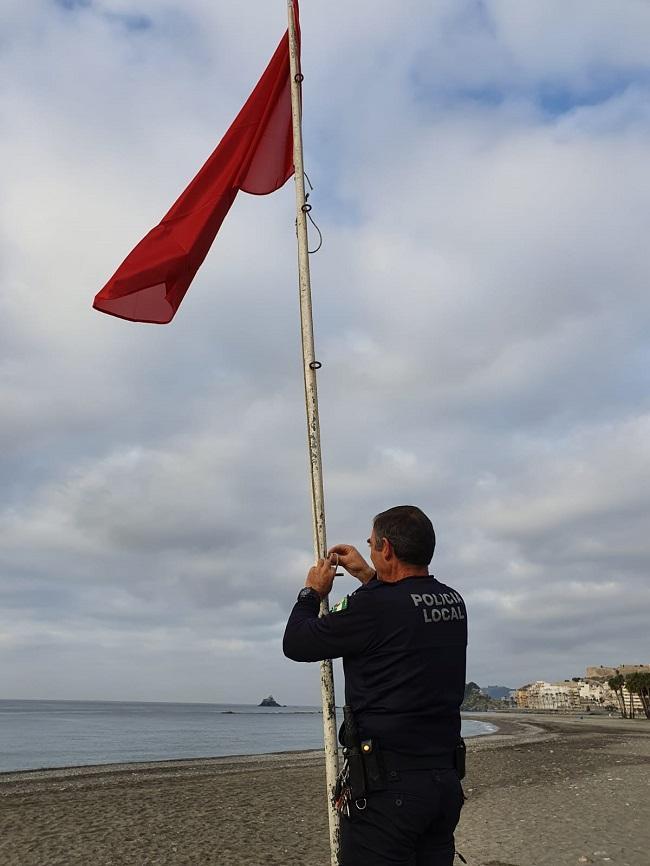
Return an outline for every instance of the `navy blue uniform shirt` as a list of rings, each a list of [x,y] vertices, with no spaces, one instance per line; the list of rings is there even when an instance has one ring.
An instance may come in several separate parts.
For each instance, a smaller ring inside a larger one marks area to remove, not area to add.
[[[464,601],[456,591],[429,576],[413,576],[394,583],[383,583],[375,577],[353,593],[327,615],[319,619],[319,603],[314,597],[296,602],[286,626],[283,645],[285,655],[295,661],[310,662],[342,656],[345,675],[345,699],[354,712],[361,739],[374,738],[383,749],[424,756],[448,754],[454,750],[460,735],[460,706],[464,697],[467,635],[467,616]]]

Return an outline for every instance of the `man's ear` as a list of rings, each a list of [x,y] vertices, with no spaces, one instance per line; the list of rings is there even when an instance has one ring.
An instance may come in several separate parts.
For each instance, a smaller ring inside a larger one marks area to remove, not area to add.
[[[386,561],[390,561],[394,556],[394,552],[390,543],[387,538],[383,538],[381,552]]]

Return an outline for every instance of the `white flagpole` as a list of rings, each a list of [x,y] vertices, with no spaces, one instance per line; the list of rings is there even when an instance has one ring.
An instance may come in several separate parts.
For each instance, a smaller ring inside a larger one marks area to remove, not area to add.
[[[326,542],[324,502],[316,372],[318,365],[315,358],[308,246],[307,214],[303,154],[301,112],[301,76],[299,63],[293,0],[288,0],[289,38],[294,162],[295,172],[297,215],[296,221],[298,250],[300,308],[309,459],[310,466],[314,548],[316,559],[324,557],[327,549]],[[323,716],[327,795],[332,866],[338,866],[339,832],[338,815],[332,802],[338,769],[338,751],[332,661],[326,660],[321,663],[321,689]],[[330,611],[327,598],[321,602],[321,616]]]

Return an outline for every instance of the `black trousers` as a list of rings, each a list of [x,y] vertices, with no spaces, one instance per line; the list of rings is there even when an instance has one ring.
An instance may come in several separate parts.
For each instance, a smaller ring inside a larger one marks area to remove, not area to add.
[[[390,781],[386,790],[367,794],[365,809],[351,803],[351,817],[341,816],[341,866],[448,866],[452,866],[454,858],[454,831],[459,819],[464,797],[457,771],[453,769],[417,769],[398,772],[396,779]]]

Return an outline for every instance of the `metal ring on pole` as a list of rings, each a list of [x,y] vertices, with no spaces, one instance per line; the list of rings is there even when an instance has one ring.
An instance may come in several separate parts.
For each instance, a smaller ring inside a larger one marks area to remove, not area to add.
[[[312,206],[308,203],[304,203],[301,208],[302,212],[307,213],[308,213],[312,210]]]
[[[297,73],[294,77],[295,81],[300,84],[304,81],[304,75],[301,73]]]
[[[309,367],[313,370],[317,370],[321,368],[322,367],[322,363],[318,361],[312,361],[314,362],[310,362]]]

